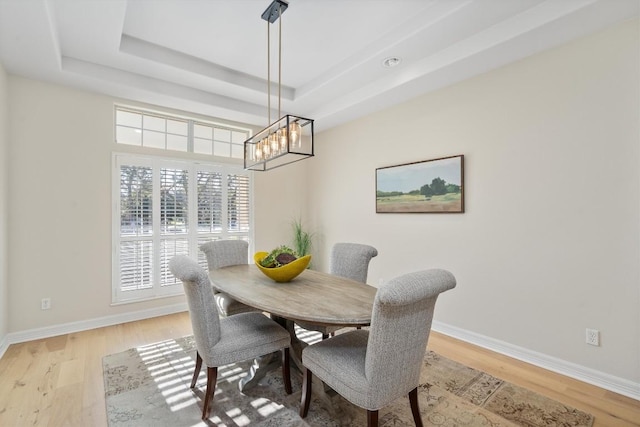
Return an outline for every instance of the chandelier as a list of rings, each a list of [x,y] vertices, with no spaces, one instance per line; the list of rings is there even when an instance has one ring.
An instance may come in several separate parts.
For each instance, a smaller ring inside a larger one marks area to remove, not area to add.
[[[267,105],[269,125],[248,139],[244,143],[244,168],[249,170],[266,171],[314,156],[314,140],[313,120],[294,115],[288,114],[281,116],[281,57],[282,13],[288,8],[288,3],[283,0],[274,0],[261,16],[267,23],[267,92],[268,98]],[[278,115],[279,119],[271,123],[271,91],[270,62],[271,56],[270,43],[271,24],[279,20],[278,41]]]

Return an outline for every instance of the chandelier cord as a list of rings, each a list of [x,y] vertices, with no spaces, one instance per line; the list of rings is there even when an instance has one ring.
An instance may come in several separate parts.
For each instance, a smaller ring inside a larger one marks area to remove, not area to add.
[[[267,110],[268,126],[244,141],[244,170],[265,171],[314,156],[314,120],[286,113],[282,113],[282,15],[287,9],[289,5],[288,0],[273,0],[261,16],[267,23]],[[277,38],[278,48],[277,69],[277,89],[276,82],[271,80],[272,75],[271,46],[271,31],[275,30],[270,27],[276,20],[280,20]],[[276,90],[278,99],[277,112],[279,117],[272,122],[272,113],[276,112],[276,107],[271,98]],[[294,92],[292,87],[289,92]]]
[[[278,71],[279,75],[278,76],[278,118],[282,117],[281,116],[281,69],[282,69],[281,65],[282,59],[281,48],[282,44],[281,40],[282,30],[282,7],[280,4],[278,9],[279,13],[279,35],[278,46],[279,50],[278,55]]]
[[[270,23],[267,19],[267,88],[268,100],[267,105],[268,111],[267,113],[268,119],[267,123],[270,124],[271,122],[271,92],[270,69]]]

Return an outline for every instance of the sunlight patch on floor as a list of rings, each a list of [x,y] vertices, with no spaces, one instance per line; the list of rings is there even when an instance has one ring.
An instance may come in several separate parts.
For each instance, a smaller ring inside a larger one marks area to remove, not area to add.
[[[284,409],[284,405],[280,405],[265,398],[260,398],[253,400],[250,404],[258,411],[261,416],[267,417],[272,414],[280,410]]]
[[[200,396],[188,387],[185,391],[185,384],[190,384],[196,362],[190,356],[174,359],[170,362],[163,362],[164,357],[185,350],[174,340],[168,340],[162,342],[137,348],[139,356],[147,367],[149,374],[155,382],[165,401],[172,412],[180,411],[192,405],[199,409]],[[218,381],[235,382],[247,375],[248,371],[234,363],[219,367],[218,372]],[[266,418],[281,410],[285,407],[266,398],[255,398],[251,403],[260,416]],[[227,415],[234,421],[233,425],[240,427],[252,424],[251,418],[238,407],[227,411]],[[296,325],[295,330],[298,338],[308,344],[312,344],[321,340],[321,333],[313,331],[308,331]],[[214,394],[214,401],[222,402],[230,400],[220,388],[216,387]],[[206,367],[205,372],[200,374],[196,388],[204,393],[203,387],[206,387]],[[208,420],[218,427],[226,426],[219,417],[213,416]]]
[[[321,341],[322,337],[322,333],[315,331],[311,331],[304,329],[297,325],[296,324],[294,329],[297,337],[302,341],[308,344],[312,344]]]
[[[188,406],[197,405],[197,398],[190,389],[184,390],[184,383],[189,384],[195,366],[195,362],[191,357],[187,356],[164,363],[155,363],[163,358],[174,353],[182,352],[184,349],[174,340],[168,340],[150,345],[142,346],[137,348],[138,353],[162,395],[170,410],[174,412],[181,410]]]
[[[229,417],[232,418],[235,423],[239,426],[245,426],[250,424],[250,419],[245,415],[242,412],[239,408],[235,408],[226,412]]]

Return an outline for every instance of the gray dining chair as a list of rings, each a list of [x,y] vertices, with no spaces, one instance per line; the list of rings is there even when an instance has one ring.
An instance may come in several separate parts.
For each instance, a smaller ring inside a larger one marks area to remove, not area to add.
[[[286,394],[291,394],[290,363],[289,349],[291,340],[289,332],[272,320],[259,312],[241,313],[225,318],[220,318],[215,304],[213,291],[206,271],[189,257],[181,255],[170,259],[169,267],[174,276],[183,282],[196,345],[196,364],[190,388],[195,388],[203,362],[207,369],[207,384],[203,403],[202,420],[208,419],[210,405],[213,400],[217,379],[217,369],[221,366],[254,358],[282,350],[282,372]]]
[[[367,279],[370,260],[378,255],[377,249],[369,245],[354,243],[335,243],[332,249],[330,261],[330,273],[339,276],[351,279],[359,282],[366,283]]]
[[[439,294],[456,286],[456,280],[449,271],[433,269],[407,274],[388,281],[378,289],[374,302],[370,330],[353,330],[308,346],[302,351],[302,361],[305,368],[300,410],[300,417],[306,417],[310,405],[313,374],[350,402],[367,410],[367,422],[369,427],[376,427],[378,423],[378,410],[400,397],[408,394],[412,412],[416,426],[421,427],[422,423],[418,406],[417,389],[431,327],[436,300]]]
[[[243,240],[232,240],[223,239],[207,242],[199,247],[206,257],[209,270],[212,270],[233,265],[248,264],[248,242]],[[214,289],[215,301],[221,315],[225,317],[240,313],[258,311],[257,309],[239,302],[224,292],[220,292]]]
[[[354,243],[336,243],[332,248],[330,260],[330,273],[341,277],[348,278],[363,283],[367,281],[369,263],[372,258],[378,255],[377,249],[369,245]],[[307,330],[321,332],[323,340],[327,338],[343,327],[339,326],[323,326],[301,321],[296,323],[301,327]]]

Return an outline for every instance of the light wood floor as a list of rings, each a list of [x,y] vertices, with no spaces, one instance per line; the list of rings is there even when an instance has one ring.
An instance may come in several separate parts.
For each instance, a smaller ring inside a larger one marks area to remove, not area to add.
[[[191,334],[191,326],[187,312],[19,344],[11,345],[0,361],[0,426],[106,426],[106,418],[102,369],[102,357],[134,347],[159,341]],[[640,402],[533,366],[456,340],[437,333],[432,333],[429,348],[445,356],[591,413],[596,417],[594,427],[640,426]]]

